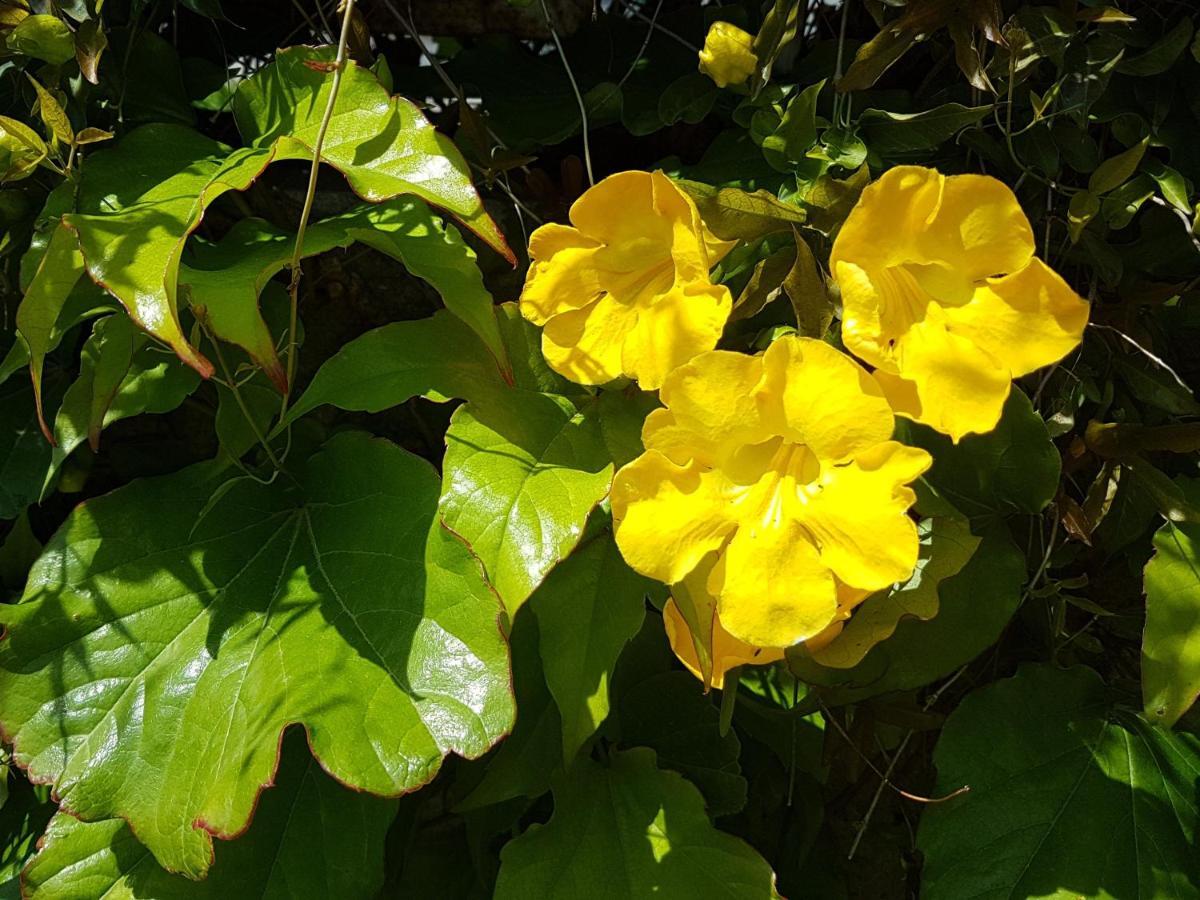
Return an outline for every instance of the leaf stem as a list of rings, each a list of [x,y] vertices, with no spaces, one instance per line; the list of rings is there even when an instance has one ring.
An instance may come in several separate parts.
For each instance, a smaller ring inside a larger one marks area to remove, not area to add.
[[[198,320],[201,328],[214,350],[225,384],[232,393],[243,415],[259,443],[263,448],[266,455],[276,471],[281,469],[282,465],[254,418],[226,361],[220,344],[203,321]]]
[[[347,44],[355,0],[344,0],[343,18],[333,73],[333,80],[326,106],[313,148],[313,154],[308,183],[290,266],[289,296],[290,300],[289,328],[287,338],[286,389],[282,401],[280,418],[286,413],[293,385],[296,370],[299,286],[302,275],[301,261],[305,234],[314,199],[324,142],[333,113],[347,59]]]

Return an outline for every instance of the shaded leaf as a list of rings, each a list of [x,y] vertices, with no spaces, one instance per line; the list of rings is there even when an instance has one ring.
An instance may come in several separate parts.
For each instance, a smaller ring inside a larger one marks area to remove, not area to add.
[[[982,120],[991,110],[990,106],[967,107],[957,103],[947,103],[929,110],[913,113],[898,113],[875,109],[866,109],[859,118],[859,134],[873,153],[884,156],[908,154],[933,149],[951,138],[961,130]]]
[[[299,731],[285,737],[276,783],[264,793],[252,825],[245,835],[217,846],[215,864],[205,881],[193,881],[164,871],[121,819],[85,823],[61,812],[51,821],[41,849],[22,875],[28,900],[73,900],[82,896],[123,896],[200,900],[204,898],[260,898],[320,894],[330,897],[372,897],[383,881],[384,836],[395,814],[396,803],[345,789],[324,773],[308,751]]]
[[[804,210],[783,201],[764,190],[749,192],[736,188],[720,188],[699,182],[679,179],[675,182],[692,197],[705,224],[721,239],[751,241],[788,228],[794,223],[802,223],[806,218]]]
[[[832,322],[834,310],[829,298],[825,279],[819,268],[813,252],[798,230],[794,230],[795,261],[783,282],[783,288],[791,303],[796,319],[799,333],[806,337],[822,338]]]
[[[638,749],[612,754],[606,767],[583,758],[554,785],[555,813],[545,826],[534,826],[504,847],[495,895],[498,900],[535,897],[553,900],[586,896],[598,900],[662,895],[666,897],[712,897],[717,889],[723,895],[747,899],[776,897],[773,874],[766,862],[739,839],[716,830],[707,819],[700,793],[679,775],[656,768],[653,750]]]
[[[1108,712],[1104,684],[1094,671],[1080,666],[1063,671],[1048,665],[1027,665],[1012,678],[993,683],[970,695],[948,719],[933,756],[938,770],[937,795],[970,785],[968,794],[923,810],[917,844],[924,855],[923,894],[929,900],[1026,896],[1194,897],[1200,869],[1194,846],[1197,818],[1195,780],[1200,771],[1200,743],[1191,735],[1175,735],[1150,727],[1137,716]]]
[[[1142,683],[1145,714],[1150,721],[1170,727],[1192,706],[1200,692],[1200,524],[1167,521],[1154,536],[1155,554],[1145,568],[1146,622],[1142,645]],[[1200,508],[1200,481],[1192,479],[1178,482],[1187,500]]]
[[[19,181],[31,175],[41,161],[46,158],[48,151],[46,144],[39,135],[22,122],[5,116],[0,116],[0,183]]]

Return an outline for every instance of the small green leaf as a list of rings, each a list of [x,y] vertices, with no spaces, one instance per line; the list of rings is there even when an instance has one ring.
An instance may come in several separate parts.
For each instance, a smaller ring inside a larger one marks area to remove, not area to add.
[[[1142,680],[1145,714],[1149,720],[1170,727],[1192,706],[1200,692],[1200,575],[1200,525],[1167,521],[1154,536],[1155,555],[1145,567],[1146,622],[1142,645]],[[1200,508],[1200,479],[1178,481],[1188,501]]]
[[[815,257],[807,242],[796,228],[794,232],[795,262],[783,282],[783,288],[790,300],[800,334],[807,337],[822,338],[832,322],[834,311],[828,292],[825,279],[819,268]]]
[[[1102,194],[1115,189],[1132,177],[1143,157],[1149,141],[1149,136],[1117,155],[1109,158],[1100,163],[1089,177],[1088,192],[1092,194]],[[1075,208],[1075,200],[1073,196],[1071,206]]]
[[[992,106],[967,107],[957,103],[947,103],[929,110],[913,113],[897,113],[876,109],[866,109],[859,118],[859,133],[872,152],[884,157],[909,154],[930,150],[949,140],[961,130],[977,123],[990,113]]]
[[[8,34],[7,45],[10,50],[45,61],[53,65],[61,65],[75,58],[75,46],[74,37],[70,29],[63,21],[52,15],[37,14],[25,17]]]
[[[1191,18],[1183,15],[1164,36],[1141,54],[1123,59],[1117,66],[1116,71],[1123,74],[1141,77],[1161,75],[1173,66],[1192,40],[1194,28]]]
[[[505,400],[482,404],[470,403],[456,410],[447,433],[440,510],[443,524],[472,550],[511,617],[558,562],[564,559],[580,540],[589,513],[607,494],[615,468],[603,445],[595,401],[580,412],[565,398],[528,392],[514,392]]]
[[[656,768],[654,751],[642,748],[612,754],[606,766],[583,758],[554,785],[555,812],[545,826],[533,826],[503,848],[495,896],[499,900],[587,897],[591,900],[624,900],[635,897],[710,897],[716,887],[743,900],[776,898],[773,873],[767,863],[747,844],[714,828],[706,815],[702,795],[678,774]]]
[[[764,190],[748,192],[735,188],[720,188],[698,182],[677,179],[676,184],[688,193],[696,204],[702,219],[717,237],[726,240],[752,241],[770,234],[788,229],[792,224],[805,222],[805,210],[783,201]]]
[[[85,20],[81,23],[74,36],[75,50],[75,57],[85,78],[94,85],[99,85],[99,66],[102,56],[108,45],[108,40],[102,22],[97,18]]]
[[[6,637],[0,644],[0,723],[17,746],[15,759],[83,819],[123,817],[164,867],[197,878],[212,862],[212,834],[235,835],[249,824],[258,792],[275,774],[280,734],[290,724],[304,724],[315,756],[336,779],[359,790],[394,796],[429,782],[448,753],[479,757],[511,727],[513,715],[506,647],[497,627],[498,607],[469,555],[436,521],[438,479],[431,466],[384,440],[342,431],[297,472],[265,484],[244,476],[230,480],[211,462],[133,484],[76,508],[35,565],[22,603],[0,606]],[[137,754],[107,752],[135,741]]]
[[[294,730],[285,738],[276,783],[265,791],[249,831],[235,840],[219,842],[210,876],[199,882],[163,870],[120,818],[86,823],[61,812],[50,823],[39,852],[22,876],[28,900],[73,900],[83,895],[169,898],[173,900],[221,900],[232,897],[300,896],[317,890],[329,897],[372,897],[383,884],[384,838],[395,814],[396,802],[345,789],[324,772],[308,751],[300,733]]]
[[[778,296],[783,286],[784,281],[792,271],[796,262],[796,251],[794,245],[789,245],[758,261],[755,265],[749,279],[735,300],[731,315],[732,321],[753,317]]]
[[[609,533],[605,532],[578,549],[557,566],[529,599],[529,606],[538,620],[541,655],[546,683],[561,713],[564,762],[569,766],[582,746],[608,716],[610,704],[609,686],[619,653],[640,627],[645,613],[645,596],[652,583],[627,567]]]
[[[824,79],[798,92],[790,101],[777,128],[762,141],[762,149],[764,156],[770,165],[780,171],[789,172],[800,162],[805,159],[809,151],[815,146],[817,137],[816,112],[817,98],[825,84]]]
[[[39,135],[22,122],[5,116],[0,116],[0,183],[5,183],[18,181],[30,176],[48,153],[48,147]]]
[[[75,134],[67,114],[55,96],[30,75],[26,73],[37,94],[39,113],[50,134],[56,139],[69,147],[75,143]]]
[[[1108,710],[1105,686],[1095,671],[1082,667],[1061,670],[1049,665],[1026,665],[1014,677],[995,682],[971,694],[948,718],[933,757],[939,772],[934,796],[969,786],[968,794],[924,809],[916,842],[924,857],[922,896],[932,900],[959,900],[964,897],[1195,897],[1200,866],[1195,850],[1197,814],[1195,779],[1200,767],[1200,743],[1192,735],[1176,735],[1149,726],[1137,716]]]
[[[1157,184],[1162,195],[1175,208],[1189,216],[1193,213],[1190,197],[1191,193],[1186,179],[1179,171],[1151,157],[1143,159],[1143,168],[1153,179]]]

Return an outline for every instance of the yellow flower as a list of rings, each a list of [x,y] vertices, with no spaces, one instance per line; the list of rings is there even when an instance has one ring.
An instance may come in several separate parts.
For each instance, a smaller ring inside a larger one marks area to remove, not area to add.
[[[676,586],[701,568],[704,590],[714,598],[720,625],[733,636],[756,647],[781,648],[812,638],[845,615],[846,593],[864,595],[910,576],[918,557],[918,534],[906,512],[916,497],[906,485],[931,465],[928,453],[892,441],[893,414],[878,385],[857,363],[822,341],[786,336],[758,357],[723,351],[706,352],[670,374],[661,388],[664,408],[653,411],[642,428],[645,453],[617,472],[611,498],[617,544],[634,570]]]
[[[721,625],[718,619],[714,619],[711,651],[712,673],[708,686],[723,689],[725,675],[729,670],[744,665],[764,665],[784,659],[784,650],[780,648],[760,648],[744,642],[729,634]],[[664,625],[672,650],[688,670],[703,681],[702,669],[692,635],[684,618],[674,600],[669,600],[663,611]]]
[[[570,209],[571,226],[547,223],[530,235],[531,264],[519,304],[524,317],[543,327],[542,350],[551,368],[580,384],[603,384],[624,375],[638,380],[644,389],[658,389],[669,371],[716,345],[731,310],[732,298],[727,288],[711,283],[709,270],[734,244],[717,240],[703,224],[693,201],[664,174],[633,171],[612,175],[585,192]]]
[[[699,69],[722,88],[743,83],[758,69],[758,60],[752,48],[753,36],[733,24],[723,21],[716,21],[710,27],[705,39],[704,47],[699,53]]]
[[[847,349],[877,369],[874,374],[897,413],[926,424],[958,440],[969,432],[984,433],[996,426],[1013,379],[1060,359],[1079,344],[1088,316],[1088,304],[1036,256],[1032,229],[1010,188],[993,178],[979,175],[946,176],[924,167],[902,166],[891,169],[865,190],[835,240],[829,264],[840,289],[843,308],[842,336]]]

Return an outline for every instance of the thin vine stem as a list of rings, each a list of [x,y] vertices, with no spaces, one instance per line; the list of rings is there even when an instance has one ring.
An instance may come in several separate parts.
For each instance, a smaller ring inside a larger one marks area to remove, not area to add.
[[[581,118],[582,138],[586,173],[588,177],[589,185],[595,184],[590,151],[589,128],[586,105],[561,42],[546,0],[541,0],[541,5],[548,27],[578,103]]]
[[[324,142],[332,117],[347,59],[347,46],[355,0],[345,0],[342,24],[333,71],[333,80],[325,109],[313,148],[313,155],[307,188],[290,265],[289,297],[290,301],[289,326],[287,340],[286,389],[283,396],[280,415],[281,419],[286,412],[292,390],[296,367],[299,287],[302,274],[301,262],[305,235],[314,200]]]
[[[270,462],[276,471],[282,468],[281,462],[274,452],[250,410],[241,392],[239,384],[227,363],[220,344],[202,320],[199,324],[201,329],[214,349],[215,354],[225,385],[232,393],[243,415]]]

